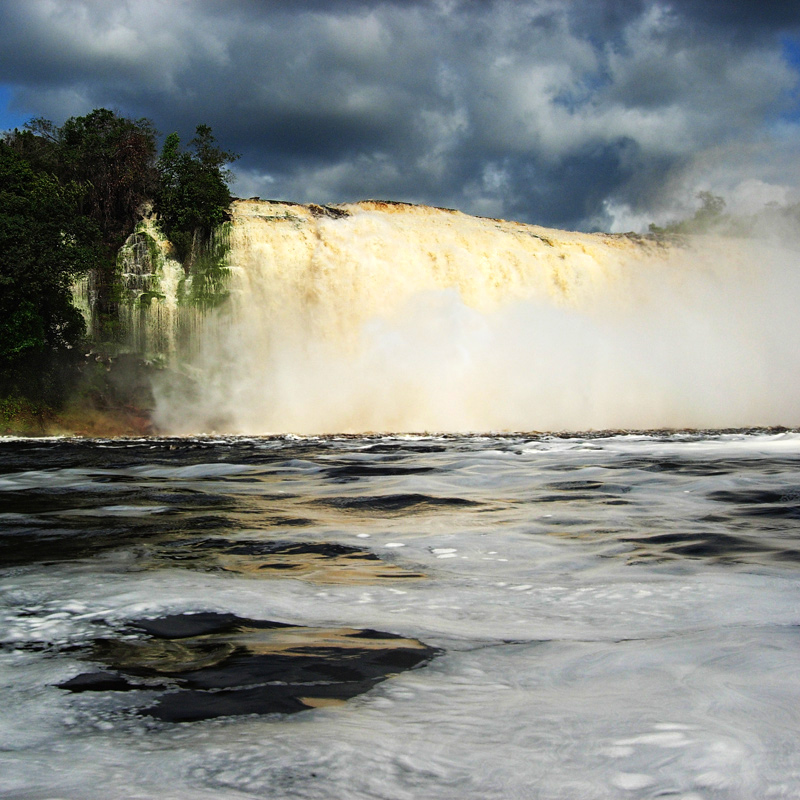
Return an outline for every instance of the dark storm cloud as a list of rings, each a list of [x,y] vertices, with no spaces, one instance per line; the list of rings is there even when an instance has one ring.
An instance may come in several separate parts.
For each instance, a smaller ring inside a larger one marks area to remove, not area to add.
[[[744,35],[759,37],[800,25],[800,5],[790,0],[786,2],[766,2],[762,0],[673,0],[672,7],[689,18],[701,21],[710,25],[727,29],[736,29]]]
[[[34,0],[0,4],[0,82],[14,87],[14,110],[61,120],[104,104],[131,116],[149,116],[164,133],[177,129],[186,138],[200,121],[211,125],[223,146],[243,154],[236,166],[238,193],[321,203],[379,197],[457,207],[469,212],[567,226],[622,225],[660,213],[702,188],[734,191],[755,181],[764,197],[796,190],[800,176],[791,172],[797,131],[788,120],[796,107],[798,72],[785,58],[785,42],[800,37],[800,12],[791,4],[633,0],[582,3],[562,0],[338,0],[261,0],[143,0],[109,3],[98,0]]]
[[[789,1],[765,2],[765,0],[671,0],[661,5],[672,10],[683,22],[684,33],[690,30],[695,34],[729,39],[733,35],[742,39],[767,39],[782,31],[800,26],[800,4]],[[643,13],[652,3],[648,0],[617,0],[617,2],[588,2],[571,14],[575,29],[586,35],[596,34],[611,39],[633,19]]]

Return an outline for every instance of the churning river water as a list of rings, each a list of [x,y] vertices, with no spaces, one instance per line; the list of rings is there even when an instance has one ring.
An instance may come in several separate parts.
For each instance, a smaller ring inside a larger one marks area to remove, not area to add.
[[[747,432],[553,437],[449,436],[0,441],[0,795],[7,798],[89,800],[221,798],[361,798],[463,800],[646,798],[797,798],[800,786],[800,433]]]

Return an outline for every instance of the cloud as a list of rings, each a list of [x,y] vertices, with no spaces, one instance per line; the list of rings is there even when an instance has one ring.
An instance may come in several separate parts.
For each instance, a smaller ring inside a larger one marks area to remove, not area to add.
[[[785,41],[800,32],[800,15],[789,3],[755,11],[755,3],[632,0],[583,3],[560,0],[396,0],[253,2],[246,0],[140,0],[111,4],[97,0],[33,0],[0,5],[0,82],[13,87],[15,108],[60,120],[104,104],[131,116],[149,116],[164,133],[176,130],[189,139],[196,123],[209,123],[224,147],[240,152],[236,192],[302,201],[333,202],[375,197],[422,202],[566,227],[615,225],[611,208],[627,209],[628,218],[664,213],[686,194],[692,171],[708,157],[716,164],[716,181],[725,173],[723,151],[734,157],[729,167],[741,179],[772,183],[796,133],[798,69],[786,55]]]

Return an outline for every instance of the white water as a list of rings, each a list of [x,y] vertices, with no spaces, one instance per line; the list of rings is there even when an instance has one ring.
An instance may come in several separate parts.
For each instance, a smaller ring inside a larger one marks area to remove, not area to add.
[[[119,251],[118,260],[123,301],[119,306],[119,322],[124,335],[125,345],[143,357],[151,359],[180,359],[182,350],[191,351],[185,345],[203,326],[203,311],[189,301],[192,285],[192,275],[186,275],[183,266],[175,259],[173,249],[159,229],[153,217],[149,215],[139,223],[136,230]],[[78,297],[91,330],[92,302],[84,300],[79,293]]]
[[[39,443],[22,470],[4,473],[0,491],[13,510],[17,492],[40,500],[33,512],[0,515],[4,535],[21,526],[40,539],[42,558],[61,540],[81,536],[71,509],[108,512],[107,537],[121,536],[116,545],[67,560],[1,567],[0,577],[0,795],[17,800],[355,799],[566,800],[797,798],[800,787],[800,758],[796,745],[800,704],[800,584],[797,579],[798,434],[543,440],[476,438],[223,442],[204,450],[203,442],[120,442],[83,446],[77,463],[69,442]],[[305,625],[367,627],[419,638],[445,651],[428,666],[396,676],[340,707],[287,716],[227,718],[187,724],[157,723],[124,710],[151,702],[139,693],[96,692],[74,695],[54,686],[88,669],[74,648],[136,617],[209,609]],[[149,547],[175,531],[198,538],[219,536],[341,543],[366,547],[387,560],[425,573],[423,581],[363,585],[192,570],[177,560],[153,568]],[[319,505],[319,499],[390,496],[405,493],[470,500],[477,506],[437,506],[399,514]],[[682,546],[718,537],[730,546],[704,555],[681,554]],[[246,530],[209,527],[208,513],[244,520]],[[126,523],[157,526],[141,540],[125,539]],[[288,527],[275,520],[277,515],[308,517],[306,527]],[[748,492],[772,491],[774,502],[748,505]],[[342,466],[359,466],[361,477],[344,483],[337,477]],[[86,536],[102,533],[102,522],[86,518]],[[160,516],[155,495],[170,503],[172,513]],[[384,467],[430,470],[386,475]],[[10,443],[3,453],[16,458],[21,443]]]
[[[205,431],[257,433],[290,432],[565,430],[793,425],[800,423],[800,277],[796,253],[775,243],[699,237],[689,246],[666,246],[620,236],[568,233],[423,207],[364,203],[341,207],[349,217],[314,216],[308,207],[246,200],[235,205],[231,238],[232,304],[204,327],[200,356],[184,367],[196,382],[193,393],[170,383],[160,388],[156,420],[164,430],[177,433]]]

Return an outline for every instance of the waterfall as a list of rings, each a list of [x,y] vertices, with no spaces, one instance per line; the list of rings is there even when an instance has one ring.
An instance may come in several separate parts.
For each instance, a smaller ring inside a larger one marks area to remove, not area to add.
[[[796,312],[800,289],[796,254],[780,244],[714,237],[671,242],[650,237],[565,232],[427,207],[373,201],[329,207],[249,200],[235,202],[230,232],[228,300],[203,318],[192,353],[157,386],[156,423],[167,432],[295,433],[625,429],[738,427],[800,424],[800,318]]]
[[[202,331],[207,322],[209,311],[219,306],[228,298],[227,283],[227,258],[229,247],[229,224],[221,226],[207,243],[197,236],[186,267],[175,258],[173,247],[161,232],[153,216],[149,215],[139,222],[117,254],[119,291],[115,337],[116,349],[122,352],[133,352],[150,361],[182,363],[194,354],[203,339]],[[73,289],[73,303],[83,314],[89,331],[97,331],[96,298],[91,274],[76,283]],[[108,348],[110,342],[104,341],[104,348]]]
[[[119,306],[119,321],[128,347],[146,357],[173,356],[178,350],[178,333],[186,324],[183,318],[185,310],[180,301],[183,293],[186,276],[182,267],[171,255],[169,244],[160,233],[151,218],[140,223],[119,252],[117,262],[123,288]]]

